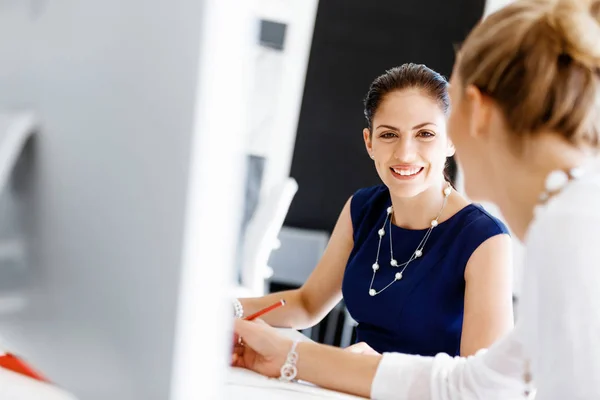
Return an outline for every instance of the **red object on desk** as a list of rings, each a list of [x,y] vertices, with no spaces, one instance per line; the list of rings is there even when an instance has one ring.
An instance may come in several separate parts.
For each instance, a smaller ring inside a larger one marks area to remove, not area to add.
[[[48,379],[47,379],[21,359],[10,353],[0,354],[0,367],[4,368],[9,370],[29,377],[33,379],[47,383],[50,383]]]
[[[281,299],[276,303],[257,312],[245,318],[244,319],[248,321],[251,321],[275,309],[286,304],[285,300]]]

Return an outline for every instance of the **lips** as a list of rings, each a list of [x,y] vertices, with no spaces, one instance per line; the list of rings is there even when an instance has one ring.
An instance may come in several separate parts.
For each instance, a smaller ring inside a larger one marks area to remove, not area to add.
[[[399,175],[405,177],[409,177],[418,175],[423,169],[423,167],[415,166],[393,166],[395,167],[390,167],[390,170],[397,175]]]

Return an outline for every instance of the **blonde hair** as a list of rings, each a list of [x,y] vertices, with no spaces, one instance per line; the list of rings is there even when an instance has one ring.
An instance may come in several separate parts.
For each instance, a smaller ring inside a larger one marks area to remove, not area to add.
[[[600,0],[547,0],[518,0],[484,19],[469,35],[462,47],[458,58],[457,71],[463,86],[473,85],[495,101],[504,113],[508,128],[516,134],[534,134],[542,130],[556,131],[576,145],[589,145],[599,148],[600,141]]]

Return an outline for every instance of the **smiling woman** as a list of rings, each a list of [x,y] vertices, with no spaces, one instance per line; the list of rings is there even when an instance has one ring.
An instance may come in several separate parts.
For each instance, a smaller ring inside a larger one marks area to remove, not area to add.
[[[443,170],[447,181],[449,176],[445,172],[446,158],[454,155],[454,150],[446,135],[446,115],[449,110],[449,100],[447,90],[447,82],[441,75],[422,65],[407,64],[389,71],[374,81],[365,99],[365,115],[368,127],[364,129],[363,134],[369,153],[373,159],[384,160],[393,160],[392,165],[376,165],[379,174],[384,183],[389,186],[394,184],[394,180],[388,180],[387,168],[391,173],[391,177],[398,179],[411,179],[424,172],[421,182],[426,185],[433,179],[439,181],[442,176],[438,173]],[[404,198],[412,191],[420,192],[419,185],[404,186]],[[400,159],[395,156],[394,152],[401,155]],[[437,135],[443,136],[436,140]]]
[[[366,148],[384,185],[359,190],[352,198],[350,211],[353,228],[354,248],[350,255],[343,282],[343,294],[350,313],[359,323],[357,330],[358,340],[363,341],[379,352],[392,351],[425,355],[441,352],[468,355],[488,346],[512,327],[510,246],[506,227],[480,207],[469,203],[463,196],[453,190],[445,177],[446,159],[454,154],[454,148],[446,133],[446,118],[450,107],[447,89],[449,84],[441,75],[423,65],[406,64],[388,71],[373,82],[365,99],[365,115],[367,127],[362,131]],[[369,290],[364,290],[365,282],[370,282]]]
[[[252,313],[282,298],[286,300],[286,307],[265,315],[265,321],[276,326],[302,328],[314,325],[343,297],[350,313],[357,322],[358,343],[349,349],[356,352],[398,352],[427,355],[443,352],[453,355],[469,355],[490,345],[512,328],[511,254],[510,243],[505,226],[478,206],[471,204],[451,187],[443,175],[447,159],[455,151],[446,134],[446,115],[449,109],[447,82],[442,76],[422,65],[406,64],[387,72],[373,82],[365,99],[365,114],[367,125],[363,132],[366,148],[384,185],[358,190],[347,202],[340,215],[325,254],[305,284],[299,289],[252,299],[240,299],[245,313]]]

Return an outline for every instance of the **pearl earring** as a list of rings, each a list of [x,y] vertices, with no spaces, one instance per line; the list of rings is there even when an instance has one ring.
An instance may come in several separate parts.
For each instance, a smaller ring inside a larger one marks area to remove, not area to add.
[[[372,159],[374,159],[374,155],[371,154],[370,157]]]

